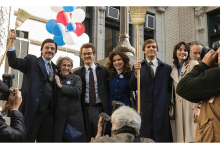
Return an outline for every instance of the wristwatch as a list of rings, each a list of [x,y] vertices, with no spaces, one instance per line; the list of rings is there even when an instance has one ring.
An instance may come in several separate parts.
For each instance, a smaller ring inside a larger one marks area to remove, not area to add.
[[[200,109],[200,106],[196,106],[194,107]]]

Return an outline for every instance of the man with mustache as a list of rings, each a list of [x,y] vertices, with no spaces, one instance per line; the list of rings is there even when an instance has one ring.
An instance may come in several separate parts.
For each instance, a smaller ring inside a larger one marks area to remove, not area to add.
[[[21,89],[22,95],[23,100],[19,109],[24,116],[24,120],[26,132],[26,142],[52,142],[54,121],[54,107],[56,102],[55,100],[56,86],[55,75],[57,72],[56,66],[51,60],[57,52],[57,45],[52,39],[48,39],[44,40],[41,46],[41,56],[37,58],[35,55],[28,54],[24,59],[17,58],[14,46],[15,44],[16,34],[13,30],[9,35],[11,42],[10,48],[9,48],[7,53],[9,66],[20,71],[24,73],[22,85]]]
[[[108,83],[107,79],[109,78],[109,74],[106,68],[97,63],[94,63],[93,60],[96,55],[94,45],[90,43],[87,43],[82,45],[80,49],[81,57],[82,58],[84,62],[84,66],[79,69],[73,73],[80,76],[82,80],[82,91],[81,98],[82,106],[84,114],[86,133],[87,137],[87,141],[90,142],[91,141],[91,137],[95,137],[97,133],[97,127],[100,113],[103,112],[107,113],[109,116],[110,112],[110,109],[108,91]]]

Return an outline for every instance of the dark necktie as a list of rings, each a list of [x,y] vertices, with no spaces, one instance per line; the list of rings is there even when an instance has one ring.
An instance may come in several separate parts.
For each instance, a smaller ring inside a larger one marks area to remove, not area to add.
[[[91,105],[95,105],[96,101],[95,87],[94,78],[93,72],[91,67],[89,67],[90,72],[89,75],[89,101]]]
[[[149,66],[151,71],[151,75],[153,79],[154,77],[154,71],[151,65],[153,65],[153,63],[151,62],[149,62]]]
[[[48,62],[49,68],[49,80],[52,81],[53,79],[53,69],[51,63]]]

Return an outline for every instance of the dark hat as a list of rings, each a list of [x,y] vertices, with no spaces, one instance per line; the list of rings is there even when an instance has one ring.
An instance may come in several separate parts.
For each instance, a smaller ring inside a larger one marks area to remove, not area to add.
[[[7,85],[2,81],[0,79],[0,91],[3,92],[7,92],[9,89]]]

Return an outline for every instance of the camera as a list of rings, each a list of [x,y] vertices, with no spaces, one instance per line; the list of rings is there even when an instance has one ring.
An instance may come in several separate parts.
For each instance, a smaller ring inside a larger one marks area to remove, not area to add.
[[[202,60],[207,53],[211,50],[214,49],[212,50],[217,51],[217,49],[218,49],[220,45],[219,44],[220,41],[215,41],[214,43],[213,41],[212,48],[206,47],[208,46],[203,46],[202,50],[201,51],[201,56],[200,54],[201,60]],[[217,64],[218,64],[218,58],[217,58],[215,63],[214,66]]]
[[[102,128],[102,131],[101,136],[103,136],[107,135],[111,136],[111,126],[112,128],[111,117],[109,115],[103,112],[99,114],[99,117],[102,117],[102,122],[101,122],[103,130]],[[116,110],[121,106],[125,106],[125,104],[119,101],[117,101],[113,100],[112,103],[113,108],[112,113]]]
[[[14,78],[14,75],[12,74],[4,74],[2,75],[3,81],[0,81],[0,90],[2,93],[0,96],[0,100],[8,100],[9,94],[10,94],[9,92],[9,88],[12,87],[12,83]]]

